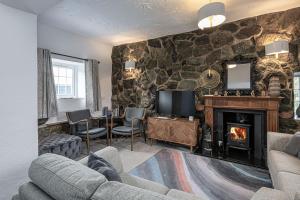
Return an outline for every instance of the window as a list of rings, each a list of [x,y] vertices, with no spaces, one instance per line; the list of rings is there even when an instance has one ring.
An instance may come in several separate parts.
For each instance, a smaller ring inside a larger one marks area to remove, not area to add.
[[[299,119],[296,114],[296,111],[300,104],[300,72],[296,72],[295,74],[294,72],[294,77],[293,81],[294,87],[293,86],[294,90],[294,107],[295,119]]]
[[[56,94],[58,99],[63,98],[85,98],[85,69],[84,62],[78,62],[66,60],[55,58],[52,59],[53,71],[54,79],[56,91]]]

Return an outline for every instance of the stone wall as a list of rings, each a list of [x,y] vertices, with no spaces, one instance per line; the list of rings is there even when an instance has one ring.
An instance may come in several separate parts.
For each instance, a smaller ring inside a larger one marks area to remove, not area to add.
[[[300,7],[283,12],[275,13],[245,19],[234,22],[224,24],[218,27],[204,30],[197,30],[181,34],[171,35],[145,41],[117,46],[114,47],[112,53],[112,103],[113,107],[140,106],[147,108],[149,112],[153,111],[155,99],[155,91],[162,89],[189,89],[197,91],[197,100],[201,102],[203,95],[208,94],[208,90],[204,89],[199,81],[200,74],[210,67],[223,75],[225,69],[221,66],[224,60],[231,60],[237,56],[242,56],[248,58],[257,58],[257,63],[254,76],[256,94],[259,96],[262,90],[267,90],[269,78],[273,75],[279,75],[281,79],[281,94],[284,98],[280,108],[281,115],[280,122],[280,130],[286,132],[290,132],[298,128],[296,123],[292,118],[293,107],[292,88],[292,77],[294,71],[299,71],[297,56],[298,51],[297,46],[300,36]],[[266,56],[265,53],[264,45],[279,38],[290,40],[290,53],[287,55],[282,55],[277,59],[273,56]],[[130,72],[124,70],[125,60],[136,59],[137,65],[136,69]],[[216,89],[219,93],[223,93],[223,84],[222,81]]]

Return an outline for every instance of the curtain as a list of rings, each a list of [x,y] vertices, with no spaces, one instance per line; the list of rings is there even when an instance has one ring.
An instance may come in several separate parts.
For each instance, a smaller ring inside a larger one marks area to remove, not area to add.
[[[99,65],[97,60],[89,59],[86,63],[85,69],[86,83],[86,107],[92,111],[99,111],[101,108],[101,93],[100,89],[99,72]]]
[[[45,49],[38,48],[37,54],[38,60],[38,117],[41,118],[48,118],[57,116],[57,104],[55,86],[53,73],[51,57],[51,53],[49,50]]]

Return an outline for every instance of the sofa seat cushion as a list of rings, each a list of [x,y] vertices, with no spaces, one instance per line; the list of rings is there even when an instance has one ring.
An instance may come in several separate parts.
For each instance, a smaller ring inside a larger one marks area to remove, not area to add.
[[[262,187],[262,188],[257,191],[251,199],[252,200],[290,200],[288,195],[282,191],[269,188]]]
[[[162,194],[167,194],[167,193],[169,190],[169,188],[161,184],[151,181],[134,176],[130,175],[127,173],[124,172],[120,174],[120,178],[121,177],[123,183],[133,186],[143,189],[153,191],[151,192],[156,192]]]
[[[203,199],[199,197],[189,193],[181,191],[175,189],[171,189],[167,194],[168,197],[171,197],[177,200],[201,200]]]
[[[278,176],[278,183],[280,190],[281,190],[287,193],[290,197],[290,199],[294,199],[297,192],[300,192],[300,175],[292,173],[286,172],[279,172],[277,176]]]
[[[94,152],[94,154],[104,159],[108,162],[115,168],[118,173],[119,174],[123,172],[123,167],[122,162],[117,149],[113,147],[107,147],[105,148],[100,150],[96,152]],[[88,157],[86,157],[78,161],[80,162],[80,163],[86,166],[88,165]]]
[[[91,198],[91,200],[174,200],[174,199],[158,193],[132,186],[122,183],[111,181],[110,181],[101,185],[94,194]]]
[[[100,185],[107,181],[105,177],[99,173],[77,162],[62,156],[54,154],[43,154],[33,161],[29,169],[29,176],[34,184],[36,185],[53,198],[57,200],[88,200]]]
[[[275,173],[284,172],[289,172],[300,175],[300,159],[298,159],[298,158],[283,152],[279,151],[271,150],[269,153],[270,164],[272,165],[273,170],[275,170]]]

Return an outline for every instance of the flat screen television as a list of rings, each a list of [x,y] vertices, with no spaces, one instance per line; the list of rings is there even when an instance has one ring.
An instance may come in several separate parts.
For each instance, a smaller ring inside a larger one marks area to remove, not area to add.
[[[195,114],[195,95],[194,91],[180,91],[166,90],[164,91],[157,91],[156,100],[156,111],[159,115],[166,116],[174,116],[183,117],[194,116]]]

